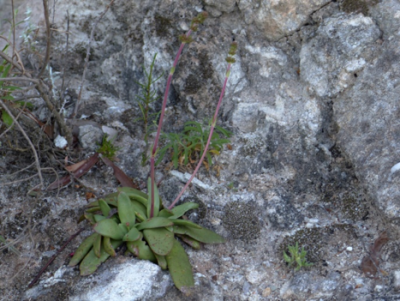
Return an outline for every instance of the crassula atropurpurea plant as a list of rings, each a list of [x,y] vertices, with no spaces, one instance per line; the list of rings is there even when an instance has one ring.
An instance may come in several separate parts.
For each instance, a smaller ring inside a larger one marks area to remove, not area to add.
[[[128,187],[118,188],[118,192],[106,196],[90,204],[83,215],[93,227],[95,232],[84,240],[76,251],[69,264],[73,266],[80,264],[80,275],[88,275],[92,273],[110,256],[116,256],[115,249],[125,243],[128,250],[140,259],[149,260],[156,263],[163,269],[168,269],[177,288],[186,294],[194,284],[192,269],[187,254],[177,238],[195,249],[199,249],[202,243],[224,243],[224,238],[219,235],[192,222],[183,218],[185,213],[198,207],[197,203],[185,203],[175,206],[197,173],[207,153],[216,123],[219,109],[221,105],[227,82],[230,72],[231,64],[235,62],[234,58],[237,48],[236,42],[232,43],[226,60],[228,64],[225,78],[221,92],[211,124],[209,136],[201,157],[191,177],[182,190],[169,206],[164,206],[161,201],[155,179],[155,163],[168,94],[174,72],[184,46],[192,41],[191,35],[206,18],[207,14],[203,12],[192,20],[190,30],[180,37],[181,44],[168,77],[156,134],[150,158],[150,176],[147,182],[147,193]]]

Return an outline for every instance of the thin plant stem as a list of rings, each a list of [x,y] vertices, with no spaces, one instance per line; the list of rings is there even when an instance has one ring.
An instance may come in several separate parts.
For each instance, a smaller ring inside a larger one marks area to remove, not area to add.
[[[62,77],[61,90],[61,102],[64,102],[65,94],[64,95],[65,82],[65,78],[67,66],[67,62],[69,45],[69,37],[70,23],[69,12],[67,9],[67,24],[66,39],[66,43],[65,52],[63,58],[64,62],[63,63],[63,68],[62,73],[63,73]],[[54,11],[53,13],[53,18],[54,16]]]
[[[200,168],[205,157],[212,138],[213,133],[216,123],[219,110],[222,103],[222,102],[226,87],[230,72],[231,64],[228,64],[227,69],[226,75],[217,106],[214,115],[210,129],[210,131],[208,139],[202,155],[192,175],[184,187],[175,199],[168,208],[168,209],[172,209],[174,206],[179,200],[194,178],[199,169]]]
[[[167,100],[172,79],[174,73],[183,49],[186,43],[182,42],[174,60],[173,66],[170,71],[168,77],[165,91],[162,105],[160,117],[158,125],[157,132],[154,143],[150,160],[151,168],[150,176],[151,178],[151,203],[150,218],[153,217],[154,211],[154,200],[155,168],[155,157],[158,143],[164,118]],[[189,30],[185,35],[187,38],[191,36],[192,30]]]
[[[56,252],[45,265],[38,273],[36,277],[29,283],[28,288],[31,288],[39,279],[44,272],[48,267],[56,258],[65,248],[71,241],[83,231],[83,228],[81,228],[68,239]]]

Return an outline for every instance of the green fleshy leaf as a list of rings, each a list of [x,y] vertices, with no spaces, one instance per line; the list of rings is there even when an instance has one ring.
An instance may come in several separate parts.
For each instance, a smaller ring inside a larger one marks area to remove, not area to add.
[[[100,234],[96,233],[96,235],[97,235],[93,245],[93,249],[95,254],[99,259],[101,255],[101,246],[102,236]]]
[[[182,216],[188,211],[193,209],[197,209],[199,206],[199,204],[192,202],[188,202],[183,204],[182,204],[173,208],[171,211],[172,211],[174,215],[171,217],[169,218],[173,219],[176,219]]]
[[[131,201],[127,194],[121,191],[118,197],[118,212],[119,218],[122,224],[127,225],[128,229],[134,225],[136,220],[135,211]]]
[[[157,228],[155,229],[147,229],[143,231],[144,236],[149,246],[153,252],[159,255],[165,256],[166,255],[170,252],[173,246],[173,242],[175,241],[174,236],[175,235],[166,229],[162,228]]]
[[[189,294],[190,288],[194,286],[194,281],[192,269],[189,259],[184,249],[177,240],[173,239],[173,247],[169,253],[166,257],[167,262],[170,273],[176,287],[185,294]]]
[[[224,243],[225,239],[221,236],[210,230],[204,228],[200,229],[192,228],[194,227],[178,226],[174,226],[174,231],[179,231],[175,233],[181,234],[185,234],[191,237],[200,242],[205,243],[213,244],[220,243]]]
[[[96,205],[89,208],[84,211],[90,213],[91,213],[95,212],[100,211],[100,206],[99,208],[98,203],[96,200]]]
[[[161,255],[154,254],[156,258],[157,262],[157,264],[162,268],[160,269],[166,270],[167,268],[167,263],[166,258],[165,256],[161,256]]]
[[[194,228],[199,229],[204,229],[201,226],[188,220],[178,219],[171,219],[170,217],[170,220],[175,224],[173,225],[181,226],[185,226]]]
[[[90,224],[94,225],[96,222],[95,218],[94,220],[94,216],[93,214],[88,212],[84,212],[84,218],[88,220],[90,223]]]
[[[109,213],[111,209],[109,205],[102,199],[99,199],[98,203],[104,217],[108,217]]]
[[[164,208],[166,209],[163,209],[159,212],[158,217],[163,217],[168,218],[173,216],[174,214],[171,210]]]
[[[134,227],[124,236],[123,240],[126,241],[135,241],[141,238],[141,233]]]
[[[80,265],[80,275],[82,276],[86,276],[91,274],[95,272],[102,262],[104,262],[110,255],[102,248],[100,256],[100,258],[98,258],[95,254],[93,249],[87,254]],[[111,240],[111,243],[114,248],[116,248],[123,243],[119,240]]]
[[[92,247],[96,239],[98,234],[97,233],[93,233],[93,234],[86,238],[85,239],[78,248],[75,252],[69,263],[69,266],[74,266],[76,265],[82,260]]]
[[[93,215],[93,216],[96,223],[100,222],[102,220],[106,219],[106,217],[102,215],[97,214]]]
[[[128,242],[126,243],[128,250],[140,259],[144,260],[148,260],[153,262],[157,261],[154,254],[146,243],[146,242],[142,240],[137,240],[139,241]]]
[[[147,219],[147,215],[145,206],[140,203],[136,201],[132,201],[132,205],[134,209],[134,211],[136,215],[140,221],[143,221]]]
[[[198,250],[201,249],[201,243],[198,241],[188,236],[184,235],[178,235],[182,240],[183,241],[194,249]]]
[[[154,217],[147,221],[140,223],[137,227],[137,228],[139,231],[144,229],[161,228],[171,226],[173,225],[173,221],[167,218],[161,217]]]
[[[94,226],[94,230],[98,233],[104,236],[106,236],[116,240],[121,240],[124,236],[126,234],[121,227],[119,227],[117,223],[114,220],[110,219],[104,219],[99,222]]]
[[[111,256],[114,257],[116,256],[116,253],[114,248],[109,237],[104,237],[102,246],[104,251]]]
[[[141,203],[145,206],[147,206],[148,200],[148,195],[136,189],[128,187],[120,187],[117,189],[119,192],[123,192],[127,194],[130,199],[135,200]]]
[[[151,199],[151,178],[148,178],[148,196],[147,215],[149,217],[157,217],[159,212],[160,206],[160,202],[158,189],[156,183],[153,183],[154,191],[154,198],[153,211],[153,215],[151,215],[152,200]]]

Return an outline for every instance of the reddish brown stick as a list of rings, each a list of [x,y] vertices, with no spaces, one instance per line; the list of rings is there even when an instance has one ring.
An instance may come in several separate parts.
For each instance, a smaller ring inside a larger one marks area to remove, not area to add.
[[[39,279],[44,272],[48,267],[55,259],[65,248],[71,241],[83,231],[83,228],[82,228],[74,234],[57,250],[56,254],[54,254],[41,270],[39,272],[36,277],[32,280],[28,286],[28,288],[31,288]]]

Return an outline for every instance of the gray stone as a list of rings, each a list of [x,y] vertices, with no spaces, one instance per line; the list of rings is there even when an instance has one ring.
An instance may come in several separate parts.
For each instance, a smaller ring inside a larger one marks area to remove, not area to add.
[[[393,274],[393,286],[395,290],[400,291],[400,271],[394,271]]]
[[[152,298],[156,299],[164,295],[167,289],[172,283],[170,277],[166,274],[162,273],[161,269],[156,265],[147,261],[137,260],[131,260],[120,265],[116,265],[100,274],[95,276],[95,283],[89,278],[81,282],[77,291],[70,299],[71,301],[90,300],[97,300],[101,301],[112,300],[131,301]]]
[[[84,149],[89,149],[87,150],[95,151],[101,144],[104,133],[101,129],[95,126],[91,125],[84,125],[79,127],[79,141]]]
[[[356,79],[355,74],[363,70],[367,63],[371,59],[371,51],[377,47],[376,42],[381,33],[378,27],[371,18],[359,14],[348,17],[345,15],[340,15],[334,18],[330,18],[324,21],[317,31],[317,36],[312,39],[307,43],[303,45],[300,54],[300,66],[301,78],[310,85],[310,90],[320,97],[332,97],[349,88],[355,83]]]
[[[300,26],[305,24],[311,13],[317,10],[330,1],[328,0],[283,0],[279,1],[262,0],[256,12],[255,24],[263,33],[268,40],[275,41],[283,37],[291,34],[300,28]]]

